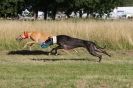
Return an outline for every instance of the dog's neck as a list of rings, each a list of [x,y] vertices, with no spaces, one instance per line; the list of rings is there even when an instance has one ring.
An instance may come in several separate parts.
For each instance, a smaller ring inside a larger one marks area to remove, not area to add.
[[[57,43],[57,36],[52,36],[53,42],[53,44]]]
[[[31,32],[28,32],[24,33],[25,38],[30,38],[32,33]]]

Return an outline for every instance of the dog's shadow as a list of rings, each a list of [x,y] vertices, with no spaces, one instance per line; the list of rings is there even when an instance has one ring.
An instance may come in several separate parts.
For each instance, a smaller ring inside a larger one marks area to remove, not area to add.
[[[19,50],[17,51],[10,51],[6,54],[11,55],[48,55],[49,53],[50,52],[38,50],[31,50],[33,51],[27,50]]]
[[[15,51],[10,51],[6,54],[11,55],[49,55],[49,52],[47,51],[35,50],[29,51],[31,50],[19,50]],[[79,58],[72,58],[68,59],[68,58],[59,59],[55,58],[57,59],[52,59],[40,58],[36,58],[38,59],[36,59],[34,58],[30,60],[37,61],[41,61],[45,62],[50,61],[61,61],[65,60],[65,61],[69,60],[76,61],[92,61],[93,59]]]
[[[47,58],[42,59],[44,58],[40,59],[42,58],[36,59],[33,58],[33,59],[30,60],[37,61],[41,61],[45,62],[50,61],[70,61],[68,60],[73,61],[93,61],[93,60],[82,58],[78,59],[80,58],[74,58],[68,59],[64,58],[60,59],[45,59]]]

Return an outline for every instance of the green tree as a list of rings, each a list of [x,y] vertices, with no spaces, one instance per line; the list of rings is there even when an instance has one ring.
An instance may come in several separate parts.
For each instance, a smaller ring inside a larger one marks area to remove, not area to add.
[[[102,17],[104,14],[108,14],[116,7],[122,4],[123,3],[119,0],[84,0],[83,5],[84,11],[88,13],[86,14],[90,14],[92,17],[96,17],[95,15],[97,14],[97,17]]]
[[[121,0],[123,1],[123,5],[121,6],[133,6],[133,0]]]
[[[44,19],[47,19],[47,16],[50,11],[51,13],[51,15],[52,19],[56,19],[55,18],[57,11],[64,11],[69,18],[71,16],[69,15],[73,12],[78,12],[80,13],[80,17],[82,17],[82,14],[85,12],[87,12],[87,14],[92,16],[93,17],[97,17],[94,15],[98,14],[98,17],[102,17],[103,14],[109,14],[111,10],[118,6],[120,6],[124,3],[120,0],[0,0],[0,16],[3,17],[16,17],[18,13],[19,13],[23,12],[21,11],[27,8],[34,13],[34,15],[37,19],[37,14],[39,10],[40,10],[44,12]],[[127,0],[130,1],[131,3],[131,0]]]
[[[24,3],[23,0],[1,0],[0,3],[0,16],[5,18],[10,17],[12,18],[17,17],[17,14],[20,13],[23,8],[23,4],[21,3]]]

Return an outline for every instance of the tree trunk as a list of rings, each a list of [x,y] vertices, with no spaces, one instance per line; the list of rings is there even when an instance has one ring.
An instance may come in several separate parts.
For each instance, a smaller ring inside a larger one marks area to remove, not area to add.
[[[79,17],[82,18],[83,12],[82,14],[82,10],[80,10],[79,13]]]
[[[68,18],[70,18],[71,10],[68,10],[64,13],[66,14]]]
[[[52,19],[55,20],[57,9],[58,8],[54,8],[52,12]]]
[[[34,13],[34,17],[36,21],[38,17],[38,10],[36,10],[32,13]]]
[[[87,15],[86,18],[89,18],[89,13],[90,15],[89,11],[87,11]]]
[[[47,16],[48,12],[46,7],[44,10],[44,20],[47,20]]]

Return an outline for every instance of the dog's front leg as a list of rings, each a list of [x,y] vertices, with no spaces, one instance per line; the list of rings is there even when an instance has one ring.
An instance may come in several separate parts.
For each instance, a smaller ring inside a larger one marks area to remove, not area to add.
[[[31,41],[33,42],[27,42],[24,46],[23,48],[29,47],[29,50],[31,50],[31,47],[37,42]]]
[[[49,56],[51,54],[58,55],[57,52],[58,49],[61,49],[61,46],[58,46],[54,48],[50,51]],[[54,52],[53,53],[53,51],[54,51]]]
[[[56,55],[57,55],[57,50],[58,49],[54,48],[50,51],[49,55],[53,54]]]

